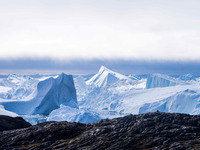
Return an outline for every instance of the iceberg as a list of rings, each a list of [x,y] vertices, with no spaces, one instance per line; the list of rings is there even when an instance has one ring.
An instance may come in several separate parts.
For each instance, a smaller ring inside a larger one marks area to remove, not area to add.
[[[70,106],[61,105],[60,108],[55,110],[50,113],[48,119],[46,120],[51,121],[65,121],[72,122],[89,123],[94,123],[100,120],[101,119],[98,113],[88,110],[81,110],[76,108],[68,107]]]
[[[132,79],[126,76],[110,70],[107,68],[103,66],[102,65],[98,73],[93,76],[92,78],[87,81],[86,80],[86,84],[91,85],[95,85],[97,87],[103,87],[110,86],[116,83],[117,82],[121,81],[122,82],[132,84],[136,83],[135,80]]]
[[[200,110],[200,93],[197,91],[186,89],[186,90],[179,92],[169,97],[157,102],[151,103],[147,103],[142,106],[139,111],[139,113],[144,113],[157,111],[158,110],[162,112],[180,113],[194,114],[198,115],[200,114],[198,110]]]
[[[67,75],[63,73],[56,78],[51,77],[45,80],[40,81],[37,85],[37,89],[30,95],[25,99],[18,101],[20,100],[6,100],[2,102],[0,102],[0,105],[3,105],[5,109],[16,113],[20,115],[28,115],[32,114],[34,115],[38,114],[43,115],[47,115],[53,110],[59,108],[61,104],[63,104],[74,108],[78,108],[77,104],[76,91],[75,86],[74,88],[74,83],[72,75]]]
[[[180,83],[181,82],[176,79],[172,77],[166,75],[158,74],[149,74],[147,78],[146,87],[147,89],[152,88],[161,87],[165,87],[174,86],[180,84]]]

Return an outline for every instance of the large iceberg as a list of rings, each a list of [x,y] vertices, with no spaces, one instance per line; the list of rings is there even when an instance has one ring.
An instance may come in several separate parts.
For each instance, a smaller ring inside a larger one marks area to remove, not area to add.
[[[61,104],[69,106],[74,108],[78,108],[77,104],[76,91],[75,89],[72,75],[67,75],[63,73],[56,78],[51,77],[38,83],[36,91],[34,92],[25,99],[18,101],[20,100],[6,100],[2,102],[0,102],[0,105],[3,105],[5,109],[16,113],[20,115],[34,114],[47,115],[53,110],[59,108]]]
[[[173,112],[179,113],[196,114],[200,114],[200,93],[197,91],[186,89],[186,90],[179,92],[171,96],[160,101],[151,103],[147,103],[142,106],[139,111],[139,113],[144,113],[158,111],[156,110],[163,112],[168,112],[175,113]]]
[[[90,79],[86,82],[89,85],[95,85],[97,87],[104,87],[112,85],[118,82],[121,82],[133,84],[137,82],[136,81],[126,76],[110,70],[103,66],[102,65],[98,73],[96,74]]]
[[[65,75],[63,72],[58,78],[54,79],[55,78],[50,78],[46,80],[42,81],[38,84],[38,94],[36,97],[36,99],[40,99],[40,102],[38,106],[33,110],[32,114],[38,114],[47,115],[53,110],[59,108],[59,107],[61,104],[75,108],[78,108],[77,103],[76,92],[74,84],[73,77],[70,75]]]
[[[152,88],[161,87],[165,87],[174,86],[180,84],[180,83],[181,82],[176,79],[172,77],[166,75],[158,74],[149,74],[147,78],[146,87],[147,89]]]

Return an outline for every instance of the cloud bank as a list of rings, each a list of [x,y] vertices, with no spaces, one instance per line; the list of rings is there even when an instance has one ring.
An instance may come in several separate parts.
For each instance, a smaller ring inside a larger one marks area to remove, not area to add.
[[[200,59],[200,11],[199,7],[200,3],[198,0],[184,0],[178,1],[170,0],[143,0],[139,1],[125,0],[99,0],[95,1],[91,0],[68,0],[70,1],[62,0],[17,0],[9,0],[5,1],[0,1],[0,57],[1,59],[38,58],[49,58],[55,60],[62,60],[85,59],[89,60],[96,59],[119,59],[166,60],[176,61],[181,60],[194,61]]]

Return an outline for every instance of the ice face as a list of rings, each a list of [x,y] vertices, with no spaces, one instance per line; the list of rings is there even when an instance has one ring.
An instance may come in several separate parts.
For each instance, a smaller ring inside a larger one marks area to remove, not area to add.
[[[40,104],[33,110],[32,114],[40,114],[47,115],[53,110],[59,108],[60,105],[63,104],[74,108],[78,108],[77,103],[76,92],[73,80],[73,77],[70,75],[65,75],[63,72],[58,78],[54,79],[55,78],[51,78],[48,80],[46,80],[38,84],[38,96],[36,97],[43,97],[41,100]],[[45,96],[44,94],[45,92]]]
[[[169,76],[160,74],[152,74],[148,75],[146,84],[146,88],[149,89],[149,88],[164,87],[174,86],[180,84],[182,83],[178,80]]]

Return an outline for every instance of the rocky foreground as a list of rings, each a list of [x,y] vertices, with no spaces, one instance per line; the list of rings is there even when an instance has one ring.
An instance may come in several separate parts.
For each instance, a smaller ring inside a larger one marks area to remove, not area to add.
[[[0,133],[1,131],[10,130],[17,129],[26,128],[31,126],[31,124],[27,122],[21,117],[12,117],[8,116],[0,115]]]
[[[117,149],[181,149],[200,149],[200,116],[194,116],[183,114],[173,114],[167,113],[155,112],[151,113],[136,115],[130,115],[125,117],[113,119],[111,120],[105,119],[93,124],[86,124],[63,122],[47,122],[32,126],[27,128],[7,131],[0,132],[0,149],[8,150],[15,149],[31,149],[33,150],[50,149],[110,149],[116,150]]]

